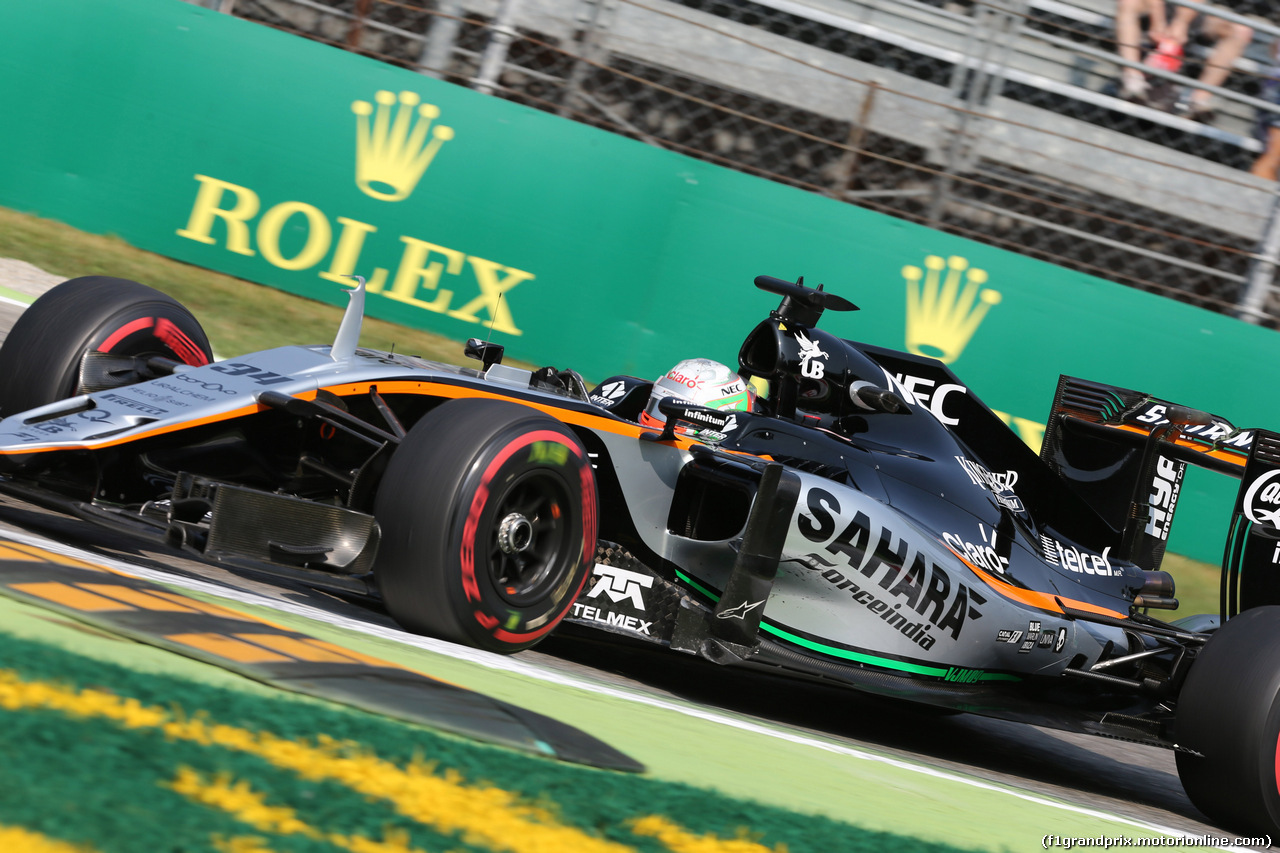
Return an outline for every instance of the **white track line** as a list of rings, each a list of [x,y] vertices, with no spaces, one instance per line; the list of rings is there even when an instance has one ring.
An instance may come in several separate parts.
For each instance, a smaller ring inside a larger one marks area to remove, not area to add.
[[[1177,838],[1200,841],[1200,835],[1031,794],[1010,787],[788,731],[781,730],[700,707],[681,704],[657,696],[588,681],[510,656],[499,655],[383,626],[373,625],[306,605],[271,598],[210,582],[133,565],[10,528],[0,532],[0,536],[145,579],[243,603],[276,610],[352,631],[414,647],[497,670],[514,673],[542,681],[646,705],[736,729],[858,759],[882,764],[986,791],[1001,793],[1028,802]],[[1242,849],[1219,847],[1236,851]]]

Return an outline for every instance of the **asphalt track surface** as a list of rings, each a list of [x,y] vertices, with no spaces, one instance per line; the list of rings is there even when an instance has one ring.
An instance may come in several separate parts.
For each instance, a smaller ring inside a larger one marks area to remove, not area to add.
[[[960,777],[962,789],[1020,791],[1025,797],[989,800],[961,794],[948,818],[947,804],[928,810],[935,822],[953,820],[971,828],[948,839],[945,828],[936,826],[927,836],[970,847],[976,827],[990,827],[980,846],[995,850],[1042,849],[1041,834],[1140,835],[1139,827],[1198,837],[1230,835],[1206,823],[1181,790],[1171,752],[1135,744],[1056,731],[965,714],[939,715],[829,687],[749,675],[657,649],[624,645],[586,633],[556,636],[513,660],[527,672],[542,673],[552,692],[566,681],[652,705],[675,703],[714,726],[767,731],[770,737],[833,745],[835,756],[870,755],[877,763],[922,768],[921,777]],[[397,628],[376,605],[343,599],[294,584],[204,563],[160,546],[5,498],[0,501],[0,534],[78,549],[175,579],[214,585],[232,596],[246,595],[295,609],[310,609],[347,623],[361,625],[396,644]],[[858,824],[865,811],[858,803],[831,803],[820,773],[809,791],[796,791],[794,781],[782,804],[823,812]],[[483,690],[499,689],[493,675],[468,662],[469,653],[459,648],[460,659],[437,655],[425,671]],[[680,753],[698,754],[682,731],[655,733],[659,746],[640,758],[649,762],[665,748],[676,766]],[[893,814],[878,814],[880,821],[910,832],[921,804],[902,796]],[[1043,799],[1062,804],[1040,812],[1014,836],[1000,831],[1016,813]],[[930,800],[951,798],[957,788],[925,785],[919,795]],[[21,309],[0,302],[0,335]],[[672,771],[690,781],[701,781],[698,766]],[[725,787],[714,775],[708,771],[705,785]],[[733,752],[734,740],[730,737],[719,750]],[[765,797],[767,791],[735,791]],[[980,816],[971,809],[994,809]]]

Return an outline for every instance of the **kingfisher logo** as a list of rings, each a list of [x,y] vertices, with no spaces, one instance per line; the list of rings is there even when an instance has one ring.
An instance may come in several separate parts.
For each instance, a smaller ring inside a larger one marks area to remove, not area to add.
[[[383,90],[376,93],[373,104],[363,100],[353,101],[351,108],[357,118],[356,149],[356,185],[368,196],[377,200],[393,202],[408,199],[444,143],[454,138],[453,128],[441,125],[431,126],[441,113],[437,106],[420,102],[420,96],[411,91],[401,91],[398,97],[392,92]]]
[[[627,599],[637,610],[646,611],[641,589],[650,589],[655,581],[652,576],[598,563],[595,567],[594,574],[600,578],[588,594],[587,598],[596,598],[603,594],[616,604]]]
[[[979,463],[961,456],[954,456],[956,460],[969,477],[973,484],[981,486],[991,492],[999,504],[1012,512],[1021,513],[1026,512],[1022,501],[1012,492],[1018,480],[1018,472],[1014,470],[998,473],[991,471]]]

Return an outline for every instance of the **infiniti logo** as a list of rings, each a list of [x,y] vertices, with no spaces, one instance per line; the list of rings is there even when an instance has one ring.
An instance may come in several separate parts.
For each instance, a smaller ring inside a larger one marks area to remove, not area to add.
[[[1280,469],[1268,472],[1257,478],[1249,487],[1242,502],[1243,513],[1251,522],[1269,525],[1273,528],[1280,529],[1280,480]]]

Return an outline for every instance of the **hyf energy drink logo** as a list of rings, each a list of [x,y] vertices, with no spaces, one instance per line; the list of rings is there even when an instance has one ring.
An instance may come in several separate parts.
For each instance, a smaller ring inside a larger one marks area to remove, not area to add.
[[[1150,494],[1150,514],[1145,530],[1148,535],[1164,540],[1168,538],[1169,526],[1177,500],[1185,467],[1168,458],[1161,456],[1158,460],[1156,473],[1152,482],[1152,490]]]

